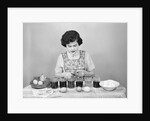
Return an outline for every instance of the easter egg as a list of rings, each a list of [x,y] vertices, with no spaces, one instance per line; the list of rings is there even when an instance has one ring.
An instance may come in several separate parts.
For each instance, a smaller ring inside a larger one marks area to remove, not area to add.
[[[39,81],[38,84],[41,85],[44,83],[41,81]]]
[[[44,74],[43,73],[40,77],[40,81],[45,81],[46,78]]]
[[[63,87],[61,89],[60,87],[60,92],[64,92],[63,93],[67,92],[67,88]]]
[[[38,81],[34,79],[33,82],[33,84],[38,84]]]
[[[80,87],[76,87],[76,89],[78,92],[82,91],[82,88]]]
[[[82,91],[89,92],[91,90],[90,87],[86,86],[82,88],[84,90]]]

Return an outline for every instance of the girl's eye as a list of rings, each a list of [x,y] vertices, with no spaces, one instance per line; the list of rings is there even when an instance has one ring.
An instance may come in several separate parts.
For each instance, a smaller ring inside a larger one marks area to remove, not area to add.
[[[77,45],[70,46],[68,45],[69,48],[73,47],[77,47]]]

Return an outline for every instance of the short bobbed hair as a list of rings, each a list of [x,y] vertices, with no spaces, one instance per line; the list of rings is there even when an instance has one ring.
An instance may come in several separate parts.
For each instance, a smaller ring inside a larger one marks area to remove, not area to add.
[[[66,47],[66,44],[68,44],[72,42],[77,41],[77,42],[79,46],[83,43],[81,38],[80,37],[79,33],[77,31],[73,30],[68,30],[70,31],[66,31],[62,36],[61,41],[62,46]]]

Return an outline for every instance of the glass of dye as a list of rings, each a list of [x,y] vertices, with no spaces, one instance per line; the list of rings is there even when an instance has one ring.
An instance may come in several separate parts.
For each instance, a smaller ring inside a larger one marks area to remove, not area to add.
[[[76,77],[76,87],[83,87],[83,77]]]
[[[74,88],[75,86],[75,82],[76,78],[77,77],[73,76],[69,79],[68,80],[68,88]]]
[[[67,80],[64,78],[63,77],[59,78],[59,80],[60,88],[65,87],[67,87]]]
[[[85,85],[85,86],[92,87],[93,86],[92,83],[92,78],[94,77],[88,76],[86,77],[84,77]]]
[[[100,83],[100,77],[96,76],[94,77],[93,78],[93,87],[97,88],[101,87],[99,83]]]
[[[59,78],[57,77],[53,77],[51,83],[51,88],[53,89],[57,89],[58,87],[58,82]]]

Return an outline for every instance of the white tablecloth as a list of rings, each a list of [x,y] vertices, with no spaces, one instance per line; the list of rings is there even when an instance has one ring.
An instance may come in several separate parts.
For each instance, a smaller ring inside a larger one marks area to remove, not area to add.
[[[42,89],[33,89],[30,85],[28,86],[24,88],[23,89],[23,97],[26,98],[126,98],[126,88],[125,88],[121,86],[120,86],[115,90],[111,91],[107,91],[100,87],[101,88],[97,88],[91,87],[91,91],[90,92],[86,92],[82,91],[81,92],[77,92],[75,88],[73,89],[67,89],[67,92],[65,93],[60,92],[59,89],[60,88],[56,89],[46,88],[41,90],[53,90],[53,93],[47,93],[47,95],[41,96],[37,96],[33,94],[33,91],[37,91]]]

